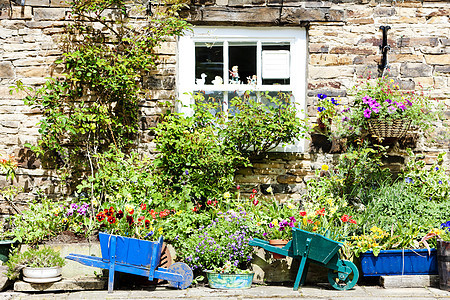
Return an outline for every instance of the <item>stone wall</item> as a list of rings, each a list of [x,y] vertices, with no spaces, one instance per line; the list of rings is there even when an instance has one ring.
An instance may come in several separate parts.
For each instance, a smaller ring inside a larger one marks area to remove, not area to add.
[[[183,13],[195,25],[306,26],[308,35],[308,70],[307,112],[314,122],[318,92],[341,97],[342,101],[346,101],[347,91],[359,76],[377,72],[381,57],[380,45],[382,38],[380,26],[389,25],[388,44],[392,47],[388,54],[388,62],[392,74],[397,77],[402,88],[415,90],[420,84],[427,88],[433,88],[432,95],[450,105],[450,2],[446,0],[400,0],[396,1],[342,0],[325,1],[307,0],[193,0],[193,4]],[[10,86],[19,79],[28,85],[37,86],[45,82],[45,77],[51,75],[53,61],[61,54],[58,44],[64,23],[68,21],[68,5],[62,0],[25,0],[25,6],[17,5],[15,1],[0,0],[0,151],[15,154],[20,160],[17,184],[25,187],[25,191],[20,197],[29,199],[37,188],[43,188],[50,193],[58,193],[58,180],[54,171],[43,168],[23,146],[27,142],[35,142],[39,136],[38,129],[35,124],[40,118],[38,110],[24,106],[22,100],[23,95],[9,94]],[[271,184],[282,199],[290,198],[299,199],[305,181],[324,163],[332,163],[338,155],[314,151],[312,147],[308,153],[298,154],[269,154],[267,158],[254,163],[254,168],[241,170],[237,175],[237,180],[246,190],[259,185],[263,189]],[[176,84],[176,41],[172,40],[161,47],[161,62],[157,69],[146,81],[150,90],[148,100],[141,104],[142,117],[141,122],[142,127],[141,150],[151,152],[154,147],[151,133],[148,128],[157,123],[160,110],[157,101],[174,99]],[[426,153],[428,163],[442,150],[447,150],[450,144],[446,139],[433,144],[419,143],[414,150]],[[396,149],[387,160],[397,171],[404,160],[404,150]],[[5,177],[0,175],[0,186],[5,184]],[[140,13],[134,12],[138,19]]]

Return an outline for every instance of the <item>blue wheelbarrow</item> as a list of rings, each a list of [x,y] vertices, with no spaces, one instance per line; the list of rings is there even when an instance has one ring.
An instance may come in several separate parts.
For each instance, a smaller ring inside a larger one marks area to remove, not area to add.
[[[306,279],[308,268],[310,262],[323,266],[329,269],[328,276],[328,280],[332,287],[338,290],[347,290],[353,288],[357,282],[359,277],[359,272],[355,264],[350,261],[341,259],[339,253],[342,243],[329,239],[319,234],[309,232],[296,228],[292,228],[292,232],[293,240],[289,241],[285,246],[281,248],[270,245],[268,241],[257,239],[250,240],[248,245],[261,247],[268,251],[300,260],[300,264],[294,285],[294,290],[298,290],[299,285],[303,285]]]
[[[112,294],[114,282],[114,273],[116,271],[148,277],[148,280],[158,279],[167,280],[170,286],[179,289],[184,289],[190,286],[193,280],[193,272],[187,264],[178,262],[167,268],[158,267],[161,259],[161,251],[163,243],[163,237],[161,236],[158,241],[148,241],[103,233],[99,233],[99,237],[101,249],[102,257],[96,257],[78,254],[69,254],[66,258],[88,266],[100,268],[109,270],[108,287],[108,292]]]

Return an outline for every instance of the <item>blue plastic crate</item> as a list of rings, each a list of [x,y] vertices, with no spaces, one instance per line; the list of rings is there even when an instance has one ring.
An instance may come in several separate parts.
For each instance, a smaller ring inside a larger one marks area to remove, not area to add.
[[[433,275],[438,274],[437,258],[436,249],[431,249],[430,255],[427,249],[410,249],[406,250],[382,250],[376,258],[371,251],[361,254],[361,261],[362,271],[364,276],[404,275]]]

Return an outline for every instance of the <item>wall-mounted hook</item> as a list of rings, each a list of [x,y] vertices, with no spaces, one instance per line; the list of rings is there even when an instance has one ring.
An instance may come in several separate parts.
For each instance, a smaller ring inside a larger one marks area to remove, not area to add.
[[[384,31],[383,32],[383,36],[382,43],[379,47],[382,52],[382,57],[380,65],[378,66],[379,72],[379,77],[381,77],[382,76],[384,71],[387,66],[387,52],[391,49],[387,41],[387,31],[392,28],[389,26],[380,26],[380,30]]]

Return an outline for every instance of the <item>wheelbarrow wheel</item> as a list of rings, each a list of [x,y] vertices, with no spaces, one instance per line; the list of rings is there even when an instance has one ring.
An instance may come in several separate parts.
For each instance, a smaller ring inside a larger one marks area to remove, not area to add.
[[[177,263],[171,265],[168,269],[169,272],[178,274],[183,276],[183,281],[180,282],[176,281],[168,281],[169,285],[175,288],[180,289],[185,289],[190,286],[193,280],[193,272],[191,268],[186,264],[181,262],[177,262]]]
[[[354,287],[358,280],[359,276],[359,272],[356,266],[353,262],[346,260],[338,260],[338,267],[343,267],[348,271],[344,272],[340,272],[336,270],[329,270],[328,274],[328,278],[329,282],[332,286],[334,288],[338,290],[348,290]]]

